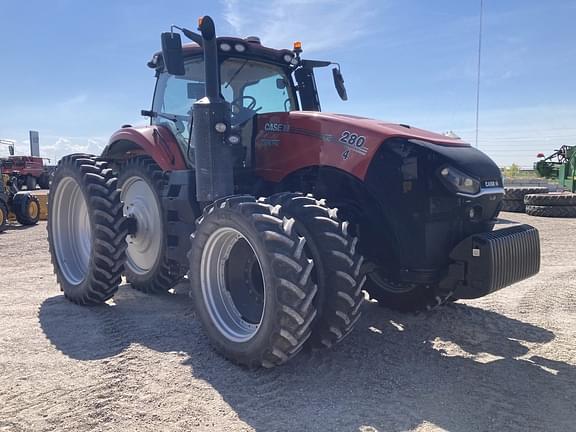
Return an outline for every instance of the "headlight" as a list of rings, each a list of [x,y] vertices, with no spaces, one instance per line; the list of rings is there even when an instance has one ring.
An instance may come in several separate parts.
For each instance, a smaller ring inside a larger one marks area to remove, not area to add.
[[[473,178],[453,167],[445,167],[440,170],[440,176],[442,180],[448,187],[457,192],[473,195],[480,192],[480,183],[477,179]]]

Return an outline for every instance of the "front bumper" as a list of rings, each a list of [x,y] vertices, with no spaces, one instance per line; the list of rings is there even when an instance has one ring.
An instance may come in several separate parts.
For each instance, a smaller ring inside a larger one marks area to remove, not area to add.
[[[467,299],[479,298],[537,274],[540,268],[540,244],[538,231],[530,225],[520,225],[502,229],[473,235],[465,239],[454,248],[450,255],[451,262],[447,276],[439,284],[443,292],[450,293],[454,298]]]

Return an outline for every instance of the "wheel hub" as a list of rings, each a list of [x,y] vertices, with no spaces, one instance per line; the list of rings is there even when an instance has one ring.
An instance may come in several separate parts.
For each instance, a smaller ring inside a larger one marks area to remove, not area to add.
[[[162,246],[162,218],[160,206],[154,192],[149,184],[140,177],[134,176],[127,179],[122,186],[121,199],[124,204],[124,216],[133,219],[132,228],[126,238],[128,244],[126,265],[136,274],[145,274],[153,268],[157,261]]]

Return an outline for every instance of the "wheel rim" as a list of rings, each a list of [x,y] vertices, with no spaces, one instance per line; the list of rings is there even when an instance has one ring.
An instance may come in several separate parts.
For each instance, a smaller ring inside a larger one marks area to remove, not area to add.
[[[377,269],[372,272],[368,273],[368,276],[372,282],[373,282],[380,288],[385,291],[395,294],[401,294],[409,292],[413,289],[409,284],[396,283],[390,280],[385,276],[381,274]]]
[[[54,192],[52,211],[50,218],[53,235],[53,246],[62,276],[72,285],[79,285],[86,277],[89,265],[92,247],[92,231],[86,201],[79,185],[72,177],[65,177],[60,183]]]
[[[266,305],[266,287],[263,279],[261,263],[252,246],[245,236],[233,228],[225,227],[217,230],[210,235],[202,252],[201,271],[200,275],[203,298],[211,319],[214,324],[223,336],[234,342],[246,342],[255,336],[262,322]]]
[[[34,201],[30,201],[28,208],[28,216],[32,219],[36,219],[36,218],[38,215],[39,210],[38,208],[38,204]]]
[[[137,232],[132,235],[128,235],[126,239],[128,246],[126,253],[127,257],[126,265],[134,274],[145,275],[154,267],[160,253],[162,242],[162,220],[160,206],[157,200],[156,195],[150,185],[140,177],[134,176],[129,178],[122,184],[121,199],[124,204],[124,216],[135,218],[137,223]]]

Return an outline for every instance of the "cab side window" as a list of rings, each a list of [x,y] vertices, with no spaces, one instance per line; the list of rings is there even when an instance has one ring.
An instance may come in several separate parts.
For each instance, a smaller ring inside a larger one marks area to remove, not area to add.
[[[283,76],[276,73],[272,75],[261,79],[257,82],[248,84],[244,89],[243,95],[246,97],[243,99],[244,106],[248,106],[252,100],[256,100],[257,107],[261,107],[258,113],[281,112],[287,112],[294,109],[292,102],[287,90],[287,84]]]
[[[177,134],[177,138],[181,137],[187,139],[190,131],[190,119],[192,107],[195,101],[204,96],[204,68],[202,59],[194,59],[185,63],[185,75],[181,76],[176,76],[164,73],[159,77],[156,90],[153,106],[153,111],[161,114],[153,119],[153,123],[165,125],[171,129]]]

